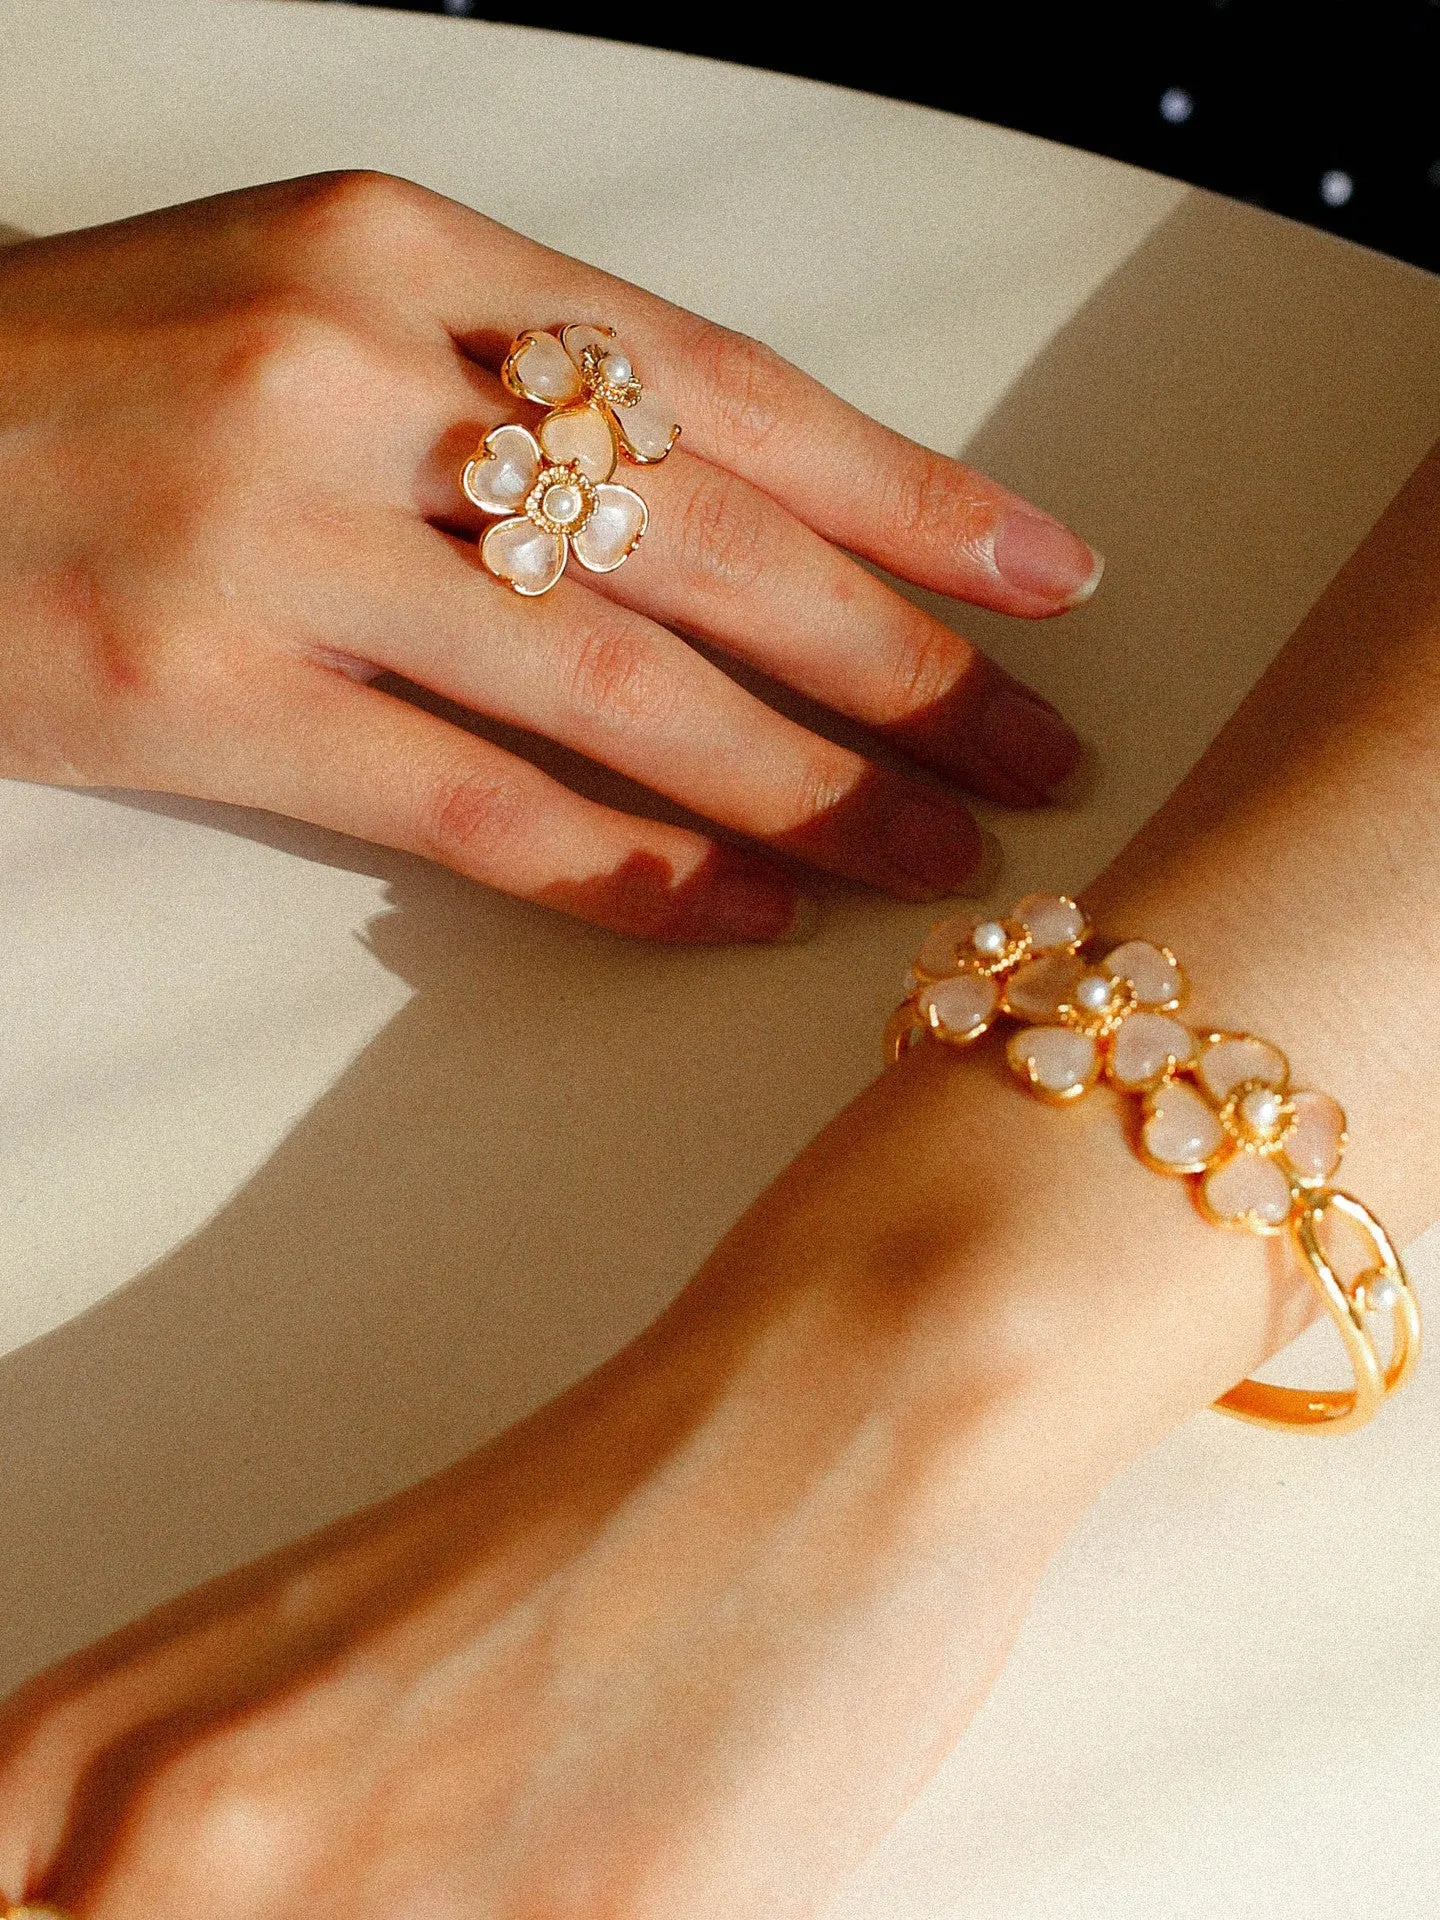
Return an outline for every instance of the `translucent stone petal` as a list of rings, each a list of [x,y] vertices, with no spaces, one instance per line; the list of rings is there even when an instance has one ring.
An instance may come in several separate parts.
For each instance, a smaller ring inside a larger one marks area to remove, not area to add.
[[[927,987],[918,1000],[919,1010],[933,1030],[943,1039],[962,1042],[977,1038],[985,1031],[998,1008],[999,995],[994,979],[984,975],[969,973],[942,979]]]
[[[1283,1090],[1288,1082],[1288,1066],[1284,1056],[1279,1050],[1263,1040],[1242,1035],[1220,1038],[1205,1049],[1201,1056],[1199,1072],[1202,1082],[1217,1101],[1223,1102],[1235,1087],[1249,1079]]]
[[[1183,999],[1185,987],[1183,972],[1171,956],[1147,941],[1129,941],[1112,950],[1102,964],[1113,977],[1129,981],[1141,1006],[1156,1008],[1175,1007]]]
[[[480,548],[482,562],[491,573],[521,594],[530,597],[542,594],[555,584],[563,571],[566,558],[566,544],[563,538],[535,525],[528,517],[521,516],[497,522],[485,535]]]
[[[1062,1026],[1028,1027],[1012,1036],[1007,1045],[1007,1057],[1012,1068],[1036,1090],[1057,1097],[1072,1097],[1083,1092],[1095,1080],[1099,1063],[1098,1051],[1093,1039]]]
[[[598,484],[609,480],[617,462],[617,449],[614,434],[606,414],[599,408],[586,404],[551,413],[541,424],[538,431],[539,442],[547,458],[559,464],[573,464],[591,481]]]
[[[1087,929],[1085,916],[1077,905],[1063,896],[1038,893],[1026,896],[1016,904],[1013,917],[1029,930],[1035,948],[1042,951],[1072,945],[1084,939]]]
[[[1206,1175],[1201,1189],[1206,1207],[1215,1217],[1226,1223],[1273,1229],[1284,1224],[1291,1210],[1292,1193],[1284,1172],[1273,1158],[1242,1151]]]
[[[1167,1073],[1192,1059],[1195,1048],[1194,1036],[1181,1022],[1166,1014],[1137,1011],[1124,1020],[1115,1036],[1106,1070],[1110,1077],[1127,1090],[1136,1091],[1153,1084]]]
[[[1147,1102],[1147,1116],[1142,1131],[1142,1142],[1147,1156],[1167,1170],[1178,1172],[1198,1172],[1224,1142],[1225,1134],[1217,1115],[1194,1088],[1182,1082],[1173,1082],[1156,1089]]]
[[[1043,1021],[1054,1017],[1060,1005],[1066,1003],[1075,985],[1087,969],[1080,957],[1066,953],[1051,953],[1026,962],[1011,975],[1005,986],[1005,1003],[1008,1010],[1020,1018]]]
[[[916,958],[916,970],[924,978],[934,979],[955,972],[961,951],[968,951],[970,937],[976,923],[976,915],[952,915],[936,924],[927,934]]]
[[[648,514],[644,501],[630,489],[617,485],[601,485],[596,488],[597,505],[590,518],[572,537],[571,544],[577,559],[589,571],[601,573],[613,570],[625,560],[639,542],[646,528]]]
[[[614,416],[624,450],[635,461],[642,464],[657,463],[667,455],[679,433],[680,428],[670,404],[650,389],[643,388],[640,399],[632,406],[615,408]]]
[[[528,330],[516,338],[502,370],[502,381],[512,392],[545,406],[560,405],[577,397],[582,390],[581,381],[575,365],[555,335],[538,330]]]
[[[1314,1091],[1301,1091],[1290,1096],[1295,1118],[1293,1127],[1284,1137],[1283,1154],[1298,1178],[1309,1185],[1329,1180],[1339,1166],[1345,1142],[1345,1116],[1339,1104],[1326,1094]]]
[[[481,453],[468,463],[462,475],[462,487],[468,498],[482,511],[493,514],[514,514],[523,504],[540,471],[540,449],[534,437],[523,427],[511,424],[497,427],[484,440]]]
[[[562,328],[560,337],[566,352],[577,370],[581,367],[584,350],[588,346],[593,346],[604,352],[625,352],[617,340],[612,329],[585,323],[572,323]]]

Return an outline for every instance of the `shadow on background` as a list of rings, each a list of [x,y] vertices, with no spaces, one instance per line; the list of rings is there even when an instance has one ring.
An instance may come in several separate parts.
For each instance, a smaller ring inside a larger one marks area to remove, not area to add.
[[[915,912],[844,896],[812,947],[731,952],[646,950],[493,897],[425,864],[261,815],[141,800],[384,878],[394,907],[368,933],[378,960],[414,986],[413,999],[215,1218],[171,1255],[78,1319],[0,1362],[6,1605],[0,1624],[0,1691],[66,1650],[196,1581],[425,1474],[548,1397],[649,1319],[773,1170],[874,1070],[878,1031],[917,922]],[[1079,617],[1037,633],[961,609],[962,625],[1102,741],[1106,775],[1095,803],[1065,822],[1063,868],[1055,869],[1053,815],[1046,873],[1025,869],[1034,822],[1009,828],[1018,880],[1084,879],[1173,785],[1391,492],[1440,426],[1433,371],[1434,289],[1396,272],[1391,302],[1376,310],[1372,264],[1227,204],[1196,197],[1153,234],[1034,362],[966,449],[967,456],[1080,525],[1111,557],[1103,595]]]

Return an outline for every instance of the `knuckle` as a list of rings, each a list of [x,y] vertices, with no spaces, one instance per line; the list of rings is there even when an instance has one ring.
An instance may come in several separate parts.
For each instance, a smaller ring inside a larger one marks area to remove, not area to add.
[[[568,670],[568,695],[572,708],[586,719],[609,729],[643,725],[652,728],[667,718],[671,704],[670,678],[659,652],[650,639],[630,624],[596,626],[580,633],[574,642]]]
[[[923,545],[954,538],[964,517],[965,502],[957,485],[959,470],[954,462],[928,449],[917,449],[897,463],[895,474],[883,500],[882,522],[905,541]]]
[[[836,752],[812,749],[800,762],[795,771],[779,829],[783,831],[803,828],[825,819],[844,803],[856,783],[853,766]]]
[[[432,794],[421,835],[422,850],[445,864],[465,868],[485,862],[519,835],[532,811],[532,797],[523,782],[513,774],[471,769],[439,782]]]
[[[937,622],[926,622],[920,630],[904,637],[884,656],[888,670],[882,692],[882,710],[874,716],[876,724],[899,720],[925,712],[948,696],[962,677],[973,654],[968,642]]]
[[[267,289],[234,306],[228,317],[216,367],[217,411],[228,426],[237,413],[260,411],[293,421],[295,405],[318,385],[316,376],[343,363],[343,371],[351,372],[357,343],[355,333],[342,319],[292,289]]]
[[[417,183],[379,170],[356,168],[318,174],[299,182],[283,216],[291,240],[299,245],[337,243],[347,248],[367,242],[390,246],[421,230],[433,214],[438,197]]]
[[[684,507],[679,529],[687,568],[707,581],[732,591],[753,588],[762,570],[763,515],[749,489],[716,471],[700,476]]]
[[[693,349],[698,363],[709,369],[710,424],[714,437],[727,451],[745,457],[762,453],[786,421],[790,369],[779,355],[756,339],[712,322],[702,322]]]

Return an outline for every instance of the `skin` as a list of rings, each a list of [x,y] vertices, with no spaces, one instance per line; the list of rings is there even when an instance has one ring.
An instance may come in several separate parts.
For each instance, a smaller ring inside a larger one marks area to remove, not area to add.
[[[0,774],[47,782],[159,789],[271,809],[435,858],[484,883],[631,932],[672,940],[765,940],[793,933],[805,866],[920,900],[964,888],[982,866],[983,839],[956,786],[1013,806],[1037,805],[1074,771],[1081,748],[1056,711],[858,563],[1027,619],[1062,613],[1094,587],[1098,561],[1083,541],[991,480],[871,422],[758,344],[546,249],[438,195],[380,174],[337,174],[256,189],[0,252],[0,485],[9,504],[0,531]],[[487,523],[459,492],[459,471],[493,425],[541,417],[496,378],[511,339],[526,325],[608,321],[684,423],[683,439],[663,465],[625,470],[651,508],[645,544],[613,575],[586,575],[575,564],[543,600],[517,600],[480,568],[475,537]],[[672,803],[664,820],[627,813],[571,791],[467,718],[556,741]],[[678,634],[699,638],[855,722],[863,751],[833,743],[745,690]]]
[[[0,1891],[58,1900],[86,1920],[315,1920],[459,1920],[680,1920],[813,1915],[920,1787],[984,1697],[1049,1555],[1112,1475],[1286,1341],[1311,1310],[1279,1243],[1206,1226],[1179,1183],[1151,1173],[1128,1149],[1119,1098],[1103,1089],[1062,1111],[1029,1100],[990,1041],[965,1054],[926,1043],[860,1096],[760,1199],[651,1330],[574,1390],[436,1480],[202,1590],[40,1678],[0,1720]],[[1406,1242],[1440,1206],[1440,1006],[1433,992],[1440,933],[1440,452],[1429,458],[1186,783],[1086,898],[1105,928],[1174,943],[1197,983],[1194,1021],[1240,1026],[1287,1043],[1297,1080],[1341,1095],[1352,1120],[1345,1179]]]

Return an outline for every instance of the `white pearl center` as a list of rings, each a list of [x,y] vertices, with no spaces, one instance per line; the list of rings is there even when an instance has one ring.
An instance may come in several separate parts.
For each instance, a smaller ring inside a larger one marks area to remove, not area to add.
[[[570,524],[580,516],[584,503],[578,488],[568,484],[558,484],[548,488],[543,498],[543,510],[550,519],[559,525],[565,526]]]
[[[1074,991],[1077,1005],[1087,1012],[1099,1013],[1110,1007],[1114,996],[1115,982],[1100,975],[1086,975],[1078,982]]]
[[[1240,1103],[1240,1115],[1246,1126],[1259,1135],[1266,1135],[1273,1131],[1281,1118],[1282,1098],[1277,1091],[1266,1088],[1253,1091],[1243,1097]]]
[[[1002,953],[1007,944],[1007,935],[1004,926],[995,920],[978,924],[972,933],[972,944],[976,951],[987,956],[994,956]]]
[[[627,386],[634,377],[632,365],[625,353],[615,351],[607,354],[602,361],[601,369],[607,381],[616,386]]]
[[[1364,1304],[1368,1311],[1388,1311],[1396,1305],[1400,1292],[1398,1281],[1393,1274],[1383,1270],[1374,1270],[1361,1277],[1364,1293]]]

